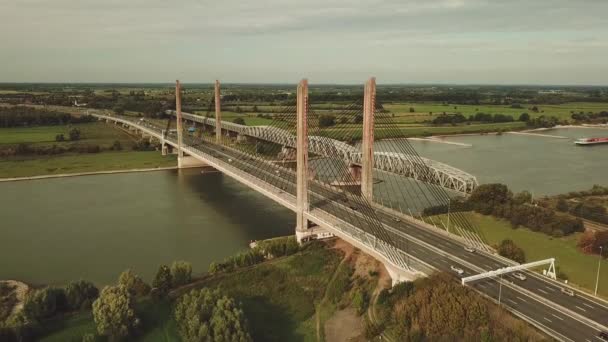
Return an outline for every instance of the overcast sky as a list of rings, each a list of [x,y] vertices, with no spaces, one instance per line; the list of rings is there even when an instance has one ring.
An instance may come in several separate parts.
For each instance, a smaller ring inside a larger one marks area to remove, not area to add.
[[[597,84],[608,85],[608,0],[309,0],[305,1],[271,0],[0,0],[0,82],[170,82],[178,78],[185,82],[210,82],[217,78],[225,82],[279,82],[294,83],[304,76],[312,83],[362,83],[368,76],[376,76],[379,83]]]

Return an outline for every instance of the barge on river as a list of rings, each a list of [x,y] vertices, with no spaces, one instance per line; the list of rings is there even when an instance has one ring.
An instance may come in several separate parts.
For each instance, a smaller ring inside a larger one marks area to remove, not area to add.
[[[575,144],[580,145],[589,145],[604,144],[608,143],[608,138],[583,138],[575,140]]]

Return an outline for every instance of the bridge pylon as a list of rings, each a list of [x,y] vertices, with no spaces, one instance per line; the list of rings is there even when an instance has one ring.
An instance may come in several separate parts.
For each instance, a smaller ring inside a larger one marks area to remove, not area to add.
[[[214,92],[215,100],[215,120],[216,142],[217,144],[221,144],[221,138],[222,140],[221,131],[221,103],[220,88],[220,84],[219,80],[216,80],[215,83]]]
[[[296,217],[296,236],[299,242],[308,229],[308,220],[305,216],[305,212],[309,212],[308,185],[308,126],[307,122],[308,106],[308,83],[305,78],[298,84],[297,95],[297,105],[296,148]]]
[[[361,195],[371,203],[373,200],[373,179],[374,157],[374,118],[375,110],[376,84],[375,77],[371,77],[365,84],[363,110],[363,123],[362,140],[361,187]]]
[[[184,155],[182,147],[183,145],[183,130],[182,123],[183,125],[181,106],[181,85],[179,80],[176,80],[175,92],[176,110],[176,125],[178,145],[178,168],[182,168],[181,163]]]

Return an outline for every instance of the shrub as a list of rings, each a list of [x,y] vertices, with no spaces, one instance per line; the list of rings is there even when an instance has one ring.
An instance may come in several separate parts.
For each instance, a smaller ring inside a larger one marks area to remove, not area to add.
[[[167,294],[171,288],[172,284],[172,278],[170,268],[166,265],[161,265],[158,270],[154,279],[152,285],[157,291],[160,296],[163,296]]]
[[[108,336],[112,339],[119,339],[127,337],[133,334],[135,330],[139,325],[139,320],[136,316],[134,311],[132,298],[127,288],[121,285],[116,286],[107,286],[101,291],[101,295],[93,304],[93,314],[94,320],[97,326],[97,330],[100,335]]]
[[[37,290],[27,296],[24,305],[23,310],[28,319],[39,320],[51,317],[58,312],[67,310],[66,292],[61,288],[47,287],[41,290]]]
[[[333,126],[335,125],[335,118],[333,115],[325,114],[319,116],[319,127],[323,128]]]
[[[69,132],[69,137],[71,141],[75,141],[80,139],[81,135],[81,133],[79,129],[77,128],[71,128]]]
[[[243,118],[239,117],[238,117],[234,119],[233,118],[233,123],[241,125],[245,125],[245,120]]]
[[[68,307],[73,310],[90,309],[94,301],[99,295],[99,291],[97,287],[95,287],[93,283],[83,280],[79,280],[71,283],[67,285],[65,290],[67,301]]]
[[[170,268],[172,280],[172,287],[176,287],[184,285],[191,281],[192,267],[190,263],[183,261],[174,261]]]
[[[55,138],[55,139],[57,142],[61,142],[65,141],[65,139],[64,134],[57,134]]]
[[[525,252],[519,247],[510,239],[506,239],[500,242],[498,247],[498,251],[499,255],[506,257],[519,263],[525,263]]]
[[[122,285],[129,291],[130,295],[138,297],[148,295],[150,291],[150,286],[141,279],[138,275],[133,273],[129,268],[123,272],[119,275],[118,285]]]

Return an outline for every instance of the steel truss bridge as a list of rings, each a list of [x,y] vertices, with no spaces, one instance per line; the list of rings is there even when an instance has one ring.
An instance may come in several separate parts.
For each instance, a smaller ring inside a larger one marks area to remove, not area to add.
[[[308,99],[307,82],[303,81],[298,88],[297,125],[295,140],[289,129],[281,128],[272,135],[273,128],[247,128],[220,120],[218,105],[216,112],[215,139],[209,139],[188,135],[183,128],[183,119],[199,122],[196,116],[181,113],[181,88],[178,81],[176,88],[176,132],[153,122],[132,117],[112,115],[95,112],[90,114],[101,120],[139,132],[142,136],[159,141],[165,151],[170,147],[177,152],[179,165],[185,165],[188,159],[214,168],[296,213],[297,219],[296,235],[300,239],[314,235],[315,228],[309,228],[310,222],[358,247],[383,263],[395,281],[409,280],[438,271],[451,272],[459,282],[464,278],[472,279],[466,285],[492,300],[502,299],[502,306],[556,339],[567,341],[595,341],[600,330],[608,330],[608,303],[573,288],[574,296],[564,295],[562,290],[566,285],[533,272],[524,271],[528,278],[524,282],[502,272],[499,279],[485,276],[469,277],[484,274],[493,274],[493,270],[522,269],[517,263],[501,257],[482,247],[470,253],[464,247],[476,244],[474,240],[458,236],[439,228],[433,223],[375,203],[371,198],[372,170],[384,155],[373,151],[373,102],[375,98],[375,80],[371,79],[366,85],[364,105],[363,140],[361,151],[353,151],[353,147],[335,140],[311,134],[307,131]],[[361,193],[354,193],[326,183],[308,175],[308,153],[313,155],[340,156],[344,162],[362,164]],[[296,170],[258,155],[249,153],[221,139],[222,133],[230,125],[238,133],[296,149]],[[383,170],[408,178],[414,175],[403,170],[393,171],[387,166],[380,166]],[[443,188],[443,184],[423,174],[420,179],[431,182],[435,186]],[[425,165],[421,162],[412,155],[410,165]],[[216,100],[219,99],[219,84],[216,82]],[[393,161],[404,157],[398,154]],[[455,224],[465,224],[456,220]]]
[[[391,173],[436,185],[464,194],[470,194],[478,184],[476,177],[464,171],[443,163],[422,157],[394,152],[382,152],[374,151],[374,168],[378,170]],[[230,122],[222,121],[221,128],[237,134],[271,142],[282,146],[296,148],[296,136],[291,132],[280,128],[269,126],[248,126]],[[340,156],[347,162],[353,164],[362,164],[362,152],[355,147],[341,141],[321,136],[309,136],[309,152],[323,156]],[[216,127],[216,119],[183,112],[182,118],[189,121],[209,126]],[[168,111],[170,115],[175,115],[175,111]]]

